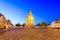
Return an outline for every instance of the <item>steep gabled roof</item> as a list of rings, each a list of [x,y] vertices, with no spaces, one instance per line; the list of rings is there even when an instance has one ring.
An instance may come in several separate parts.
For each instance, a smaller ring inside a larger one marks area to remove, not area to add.
[[[5,16],[1,13],[0,12],[0,17],[3,16]]]
[[[56,23],[60,23],[60,18],[59,18],[54,22]]]

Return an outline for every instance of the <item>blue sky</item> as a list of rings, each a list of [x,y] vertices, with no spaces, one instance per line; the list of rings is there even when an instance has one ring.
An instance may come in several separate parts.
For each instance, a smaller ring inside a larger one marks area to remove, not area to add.
[[[43,21],[47,22],[49,24],[58,18],[60,18],[60,1],[58,0],[0,0],[0,13],[2,13],[7,19],[12,20],[10,21],[14,24],[19,23],[21,24],[26,23],[26,18],[28,15],[31,8],[33,15],[35,19],[35,24],[41,23]]]

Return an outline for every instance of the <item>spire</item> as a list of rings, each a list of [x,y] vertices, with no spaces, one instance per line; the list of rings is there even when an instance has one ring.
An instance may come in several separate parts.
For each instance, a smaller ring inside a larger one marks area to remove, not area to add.
[[[30,9],[29,15],[32,15],[32,10]]]
[[[25,28],[33,28],[34,26],[34,18],[32,14],[32,11],[31,8],[29,14],[27,18],[27,23],[25,24],[29,25]]]

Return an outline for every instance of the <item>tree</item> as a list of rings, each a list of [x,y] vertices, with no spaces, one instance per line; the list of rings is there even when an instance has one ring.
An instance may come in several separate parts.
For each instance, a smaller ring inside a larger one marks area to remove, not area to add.
[[[39,26],[39,28],[46,28],[48,24],[47,23],[43,21],[42,23],[39,23],[35,26]]]
[[[41,26],[47,26],[48,24],[47,23],[43,21],[40,25]]]
[[[47,23],[43,21],[39,26],[41,27],[38,28],[46,28],[48,24]]]
[[[19,23],[17,23],[16,26],[21,26],[21,24]]]
[[[23,23],[22,26],[25,26],[26,24],[27,23]]]

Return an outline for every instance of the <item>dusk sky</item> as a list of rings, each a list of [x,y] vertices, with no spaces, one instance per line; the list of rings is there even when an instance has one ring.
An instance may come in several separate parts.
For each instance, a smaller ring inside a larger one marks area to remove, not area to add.
[[[35,24],[41,23],[43,21],[47,22],[49,24],[58,18],[60,18],[60,1],[58,0],[0,0],[0,13],[2,13],[7,19],[11,20],[11,21],[15,26],[16,23],[20,23],[21,24],[26,23],[26,18],[28,15],[30,10],[31,10],[33,15],[35,19]]]

